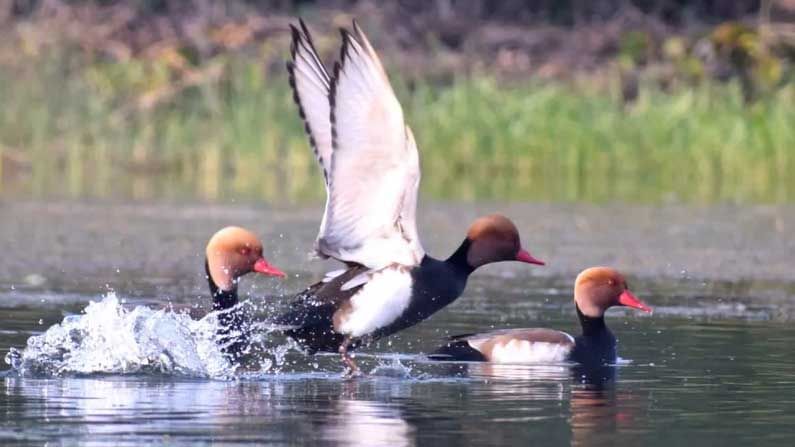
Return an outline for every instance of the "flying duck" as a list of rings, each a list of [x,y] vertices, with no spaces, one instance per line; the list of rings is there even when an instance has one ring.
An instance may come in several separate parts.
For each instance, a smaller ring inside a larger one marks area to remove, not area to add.
[[[347,351],[359,345],[394,333],[422,321],[460,296],[470,273],[484,264],[510,260],[543,265],[521,246],[517,228],[508,218],[496,214],[479,218],[472,225],[458,250],[447,260],[438,260],[426,255],[418,237],[415,218],[420,173],[417,147],[411,130],[404,122],[402,110],[378,56],[359,26],[353,22],[353,32],[343,29],[340,61],[335,64],[333,76],[329,75],[315,49],[308,29],[301,20],[300,28],[292,26],[291,60],[287,64],[290,83],[307,134],[324,176],[327,202],[313,250],[321,258],[331,258],[345,263],[346,268],[329,274],[321,281],[298,294],[289,311],[277,318],[276,323],[290,326],[286,333],[304,345],[310,352],[323,351],[339,352],[350,374],[358,370]]]
[[[623,276],[614,269],[606,267],[592,267],[581,272],[576,279],[574,293],[575,308],[582,328],[582,334],[576,338],[562,331],[540,328],[504,329],[475,334],[452,336],[451,341],[429,356],[435,360],[480,361],[503,363],[553,363],[573,361],[583,365],[596,366],[616,363],[616,339],[605,324],[604,315],[607,309],[614,306],[625,306],[651,312],[651,308],[637,298],[631,293]]]

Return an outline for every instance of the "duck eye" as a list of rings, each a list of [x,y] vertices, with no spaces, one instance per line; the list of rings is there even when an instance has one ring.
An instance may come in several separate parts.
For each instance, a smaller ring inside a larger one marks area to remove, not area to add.
[[[240,249],[240,254],[244,256],[248,256],[250,253],[250,249],[247,247],[245,247]]]

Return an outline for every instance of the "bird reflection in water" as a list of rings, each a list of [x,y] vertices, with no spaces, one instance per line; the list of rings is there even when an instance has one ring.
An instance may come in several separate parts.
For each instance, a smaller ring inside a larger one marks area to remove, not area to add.
[[[448,372],[460,377],[489,380],[488,394],[496,399],[537,401],[550,399],[570,402],[568,422],[571,432],[571,446],[610,445],[610,441],[616,432],[631,432],[636,429],[640,435],[643,401],[642,396],[617,386],[618,367],[610,365],[594,366],[572,365],[541,365],[449,362]]]
[[[415,445],[414,435],[415,430],[402,416],[399,408],[389,404],[381,402],[361,400],[338,400],[335,405],[336,411],[331,415],[323,426],[321,438],[341,446],[393,446],[398,447]]]
[[[616,432],[624,432],[625,436],[630,432],[640,433],[640,421],[642,406],[642,396],[631,391],[616,386],[617,367],[604,365],[587,367],[579,365],[572,368],[572,376],[575,382],[571,391],[570,406],[571,446],[586,446],[611,444]]]
[[[389,395],[408,393],[411,387],[403,389],[384,388],[373,382],[358,384],[350,382],[304,377],[300,380],[270,380],[231,382],[196,380],[162,380],[146,377],[108,377],[68,378],[56,380],[5,377],[4,383],[8,399],[30,402],[9,429],[26,430],[31,435],[48,439],[54,429],[47,424],[25,425],[31,421],[58,421],[58,436],[77,444],[88,441],[103,445],[114,444],[119,436],[135,432],[134,440],[141,443],[156,443],[168,438],[172,443],[182,439],[211,439],[215,442],[287,442],[296,439],[321,442],[325,445],[411,446],[416,444],[415,429],[403,416],[401,404],[389,402]]]

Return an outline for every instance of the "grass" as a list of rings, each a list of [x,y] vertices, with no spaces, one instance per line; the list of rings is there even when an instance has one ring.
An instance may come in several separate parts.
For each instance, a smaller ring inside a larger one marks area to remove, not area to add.
[[[418,140],[423,168],[422,194],[429,198],[475,200],[682,202],[792,202],[795,194],[795,90],[792,82],[748,106],[737,85],[708,83],[667,93],[643,84],[636,102],[625,105],[609,91],[559,84],[524,83],[505,86],[487,77],[460,78],[445,86],[395,81],[408,120]],[[151,199],[260,200],[285,203],[322,199],[323,193],[320,177],[292,101],[283,70],[263,70],[260,63],[240,57],[219,57],[223,74],[173,89],[167,70],[154,64],[85,61],[65,54],[37,55],[28,63],[0,68],[0,196]]]

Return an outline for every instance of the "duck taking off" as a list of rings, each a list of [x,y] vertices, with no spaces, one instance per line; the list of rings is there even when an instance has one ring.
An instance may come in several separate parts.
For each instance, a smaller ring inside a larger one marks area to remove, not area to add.
[[[287,64],[290,82],[308,137],[324,175],[327,201],[313,250],[320,258],[333,258],[346,264],[346,269],[329,273],[326,278],[297,295],[289,311],[277,318],[276,323],[291,326],[287,333],[311,351],[338,351],[352,373],[357,368],[347,351],[356,346],[394,333],[422,321],[460,296],[470,273],[480,266],[493,262],[512,260],[544,265],[522,248],[516,227],[508,218],[498,215],[483,216],[474,222],[458,250],[447,260],[437,260],[426,255],[418,236],[415,217],[420,174],[418,150],[411,129],[404,123],[403,112],[378,56],[360,27],[354,22],[352,32],[343,29],[340,57],[331,76],[317,54],[307,27],[301,20],[300,27],[292,26],[291,60]]]

